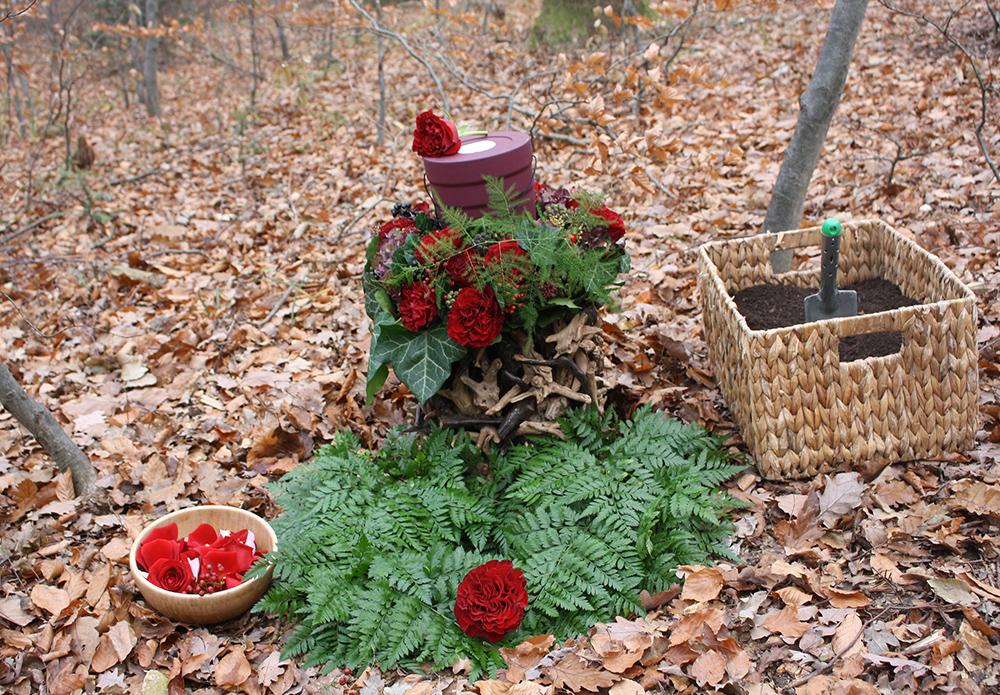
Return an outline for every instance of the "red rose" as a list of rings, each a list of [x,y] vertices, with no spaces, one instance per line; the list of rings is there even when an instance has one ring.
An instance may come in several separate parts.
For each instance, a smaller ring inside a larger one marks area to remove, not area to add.
[[[493,343],[500,334],[503,326],[503,314],[492,289],[488,287],[481,293],[469,286],[460,290],[448,314],[447,329],[450,339],[462,346],[472,348],[484,347]]]
[[[457,126],[452,122],[434,115],[432,109],[417,115],[412,151],[423,157],[438,157],[450,155],[457,153],[461,146]]]
[[[218,535],[214,527],[206,523],[202,523],[195,530],[188,534],[186,540],[189,546],[197,547],[210,545],[217,540]]]
[[[184,542],[177,540],[178,530],[176,523],[152,530],[136,551],[136,561],[139,568],[148,572],[152,566],[157,560],[164,559],[174,560],[179,559],[184,548]]]
[[[173,559],[161,558],[154,562],[149,569],[148,580],[153,584],[168,591],[183,593],[187,591],[193,580],[193,575],[190,563],[186,558]]]
[[[430,214],[430,205],[426,202],[422,201],[417,203],[412,204],[411,209],[414,214],[421,213],[428,215]]]
[[[524,575],[520,570],[515,569],[510,561],[499,561],[493,560],[470,571],[459,585],[454,612],[458,624],[467,635],[496,642],[518,627],[523,617],[528,600]]]
[[[402,287],[399,303],[400,314],[403,325],[410,330],[416,332],[433,322],[438,318],[435,295],[434,291],[426,281],[418,281]]]
[[[626,232],[626,228],[622,219],[618,214],[604,206],[590,210],[591,213],[605,221],[609,233],[614,241],[620,240]]]

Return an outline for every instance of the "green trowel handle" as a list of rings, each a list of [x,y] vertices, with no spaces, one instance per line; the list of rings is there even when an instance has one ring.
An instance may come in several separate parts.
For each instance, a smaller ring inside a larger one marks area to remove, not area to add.
[[[819,294],[824,312],[832,315],[837,306],[836,298],[840,243],[841,239],[841,225],[834,217],[825,221],[822,229],[823,235],[821,275]]]

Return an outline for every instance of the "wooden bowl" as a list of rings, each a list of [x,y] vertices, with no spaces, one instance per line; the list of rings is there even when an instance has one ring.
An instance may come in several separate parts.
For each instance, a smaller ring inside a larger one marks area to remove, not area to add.
[[[269,567],[265,574],[243,583],[237,587],[206,595],[184,594],[168,591],[154,585],[142,576],[136,562],[137,549],[154,529],[177,523],[179,539],[186,536],[201,524],[206,523],[218,530],[238,531],[248,529],[253,532],[258,549],[267,553],[277,548],[277,537],[267,522],[250,512],[235,507],[219,506],[199,506],[173,512],[149,524],[133,543],[129,557],[132,578],[144,598],[157,612],[174,621],[193,624],[213,624],[228,621],[245,613],[262,597],[271,582],[273,569]]]

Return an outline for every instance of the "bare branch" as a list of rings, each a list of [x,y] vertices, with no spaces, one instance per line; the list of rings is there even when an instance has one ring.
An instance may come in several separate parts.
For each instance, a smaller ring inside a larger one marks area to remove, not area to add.
[[[443,85],[432,66],[412,47],[407,39],[401,35],[383,28],[378,21],[365,10],[361,6],[356,0],[349,0],[352,7],[360,14],[366,18],[371,26],[368,30],[375,34],[391,38],[399,42],[410,55],[424,66],[435,83],[442,101],[442,108],[445,113],[450,113],[449,103]]]
[[[6,21],[9,18],[18,16],[25,13],[32,8],[35,4],[37,0],[30,0],[29,4],[20,10],[16,11],[10,10],[5,13],[1,18],[0,16],[0,22]]]
[[[980,72],[978,65],[968,49],[949,32],[951,22],[968,3],[963,3],[961,7],[951,13],[943,24],[939,23],[925,15],[921,15],[903,10],[893,5],[887,0],[878,0],[882,5],[891,11],[914,19],[935,29],[950,43],[964,55],[971,67],[980,91],[980,99],[981,117],[974,132],[981,151],[987,164],[999,184],[1000,182],[1000,172],[991,157],[982,133],[987,121],[987,94],[989,90]],[[996,17],[988,3],[987,4],[996,22]]]

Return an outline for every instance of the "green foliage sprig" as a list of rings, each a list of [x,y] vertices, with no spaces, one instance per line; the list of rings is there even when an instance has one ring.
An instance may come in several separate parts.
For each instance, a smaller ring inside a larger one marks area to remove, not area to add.
[[[639,591],[657,592],[677,581],[673,568],[704,561],[711,553],[736,559],[725,544],[732,527],[725,513],[737,503],[717,486],[742,468],[728,457],[717,436],[643,408],[628,422],[592,409],[578,410],[560,421],[569,441],[542,439],[512,447],[508,453],[489,458],[490,477],[477,474],[485,462],[466,434],[436,428],[424,439],[394,433],[379,452],[364,451],[351,434],[342,433],[312,461],[270,486],[284,513],[273,522],[280,551],[268,555],[275,568],[275,584],[256,609],[290,616],[299,622],[283,656],[308,655],[305,664],[359,667],[376,661],[384,668],[432,662],[440,669],[468,657],[476,674],[503,666],[497,650],[490,643],[468,637],[458,627],[453,612],[458,586],[468,571],[493,559],[509,560],[524,573],[530,600],[521,628],[497,644],[509,647],[530,636],[551,633],[560,639],[582,633],[596,622],[640,611]]]

